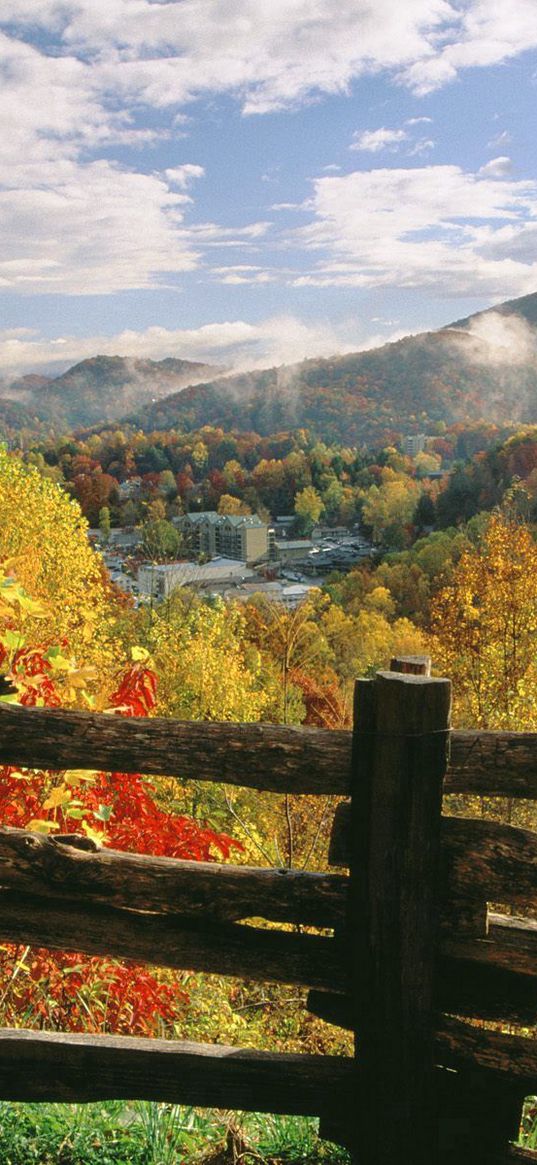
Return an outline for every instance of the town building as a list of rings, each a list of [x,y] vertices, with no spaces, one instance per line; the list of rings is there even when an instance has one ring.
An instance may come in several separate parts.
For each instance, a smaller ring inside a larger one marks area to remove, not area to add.
[[[137,577],[139,594],[143,597],[158,600],[166,598],[178,587],[191,587],[197,591],[219,594],[230,586],[255,579],[255,573],[247,567],[246,562],[224,557],[217,557],[203,565],[188,561],[181,561],[162,564],[144,563],[139,568]]]
[[[184,514],[174,519],[174,523],[183,535],[187,544],[193,553],[213,557],[217,555],[251,564],[269,556],[274,535],[271,528],[256,515],[220,515],[213,511]]]
[[[275,558],[282,564],[298,562],[306,558],[313,548],[313,542],[309,539],[299,539],[293,540],[289,539],[281,540],[275,540]]]
[[[415,457],[425,449],[426,435],[423,433],[405,436],[403,444],[403,450],[406,455],[410,457]]]

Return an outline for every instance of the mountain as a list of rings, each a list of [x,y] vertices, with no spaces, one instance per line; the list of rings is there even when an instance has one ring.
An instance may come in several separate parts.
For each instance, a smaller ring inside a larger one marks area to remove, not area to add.
[[[176,392],[185,386],[215,377],[224,369],[217,366],[170,358],[159,361],[104,356],[100,355],[80,362],[57,377],[26,376],[7,385],[0,385],[0,405],[6,401],[22,403],[30,412],[37,411],[39,418],[48,419],[53,426],[68,429],[115,421],[127,412]]]
[[[149,430],[176,428],[187,432],[207,424],[268,435],[286,429],[306,428],[323,440],[355,445],[385,445],[439,422],[537,422],[537,293],[506,302],[435,331],[405,338],[377,349],[262,370],[222,376],[223,368],[169,358],[159,361],[100,356],[81,362],[55,378],[27,376],[0,389],[0,434],[16,427],[16,403],[21,411],[21,426],[43,432],[43,426],[60,432],[85,426],[99,427],[119,421]]]
[[[385,444],[437,422],[537,420],[537,293],[492,308],[433,332],[412,336],[373,350],[225,377],[189,388],[146,406],[126,419],[147,431],[173,428],[187,431],[208,424],[228,429],[254,430],[263,436],[287,428],[307,428],[323,440],[355,444]]]

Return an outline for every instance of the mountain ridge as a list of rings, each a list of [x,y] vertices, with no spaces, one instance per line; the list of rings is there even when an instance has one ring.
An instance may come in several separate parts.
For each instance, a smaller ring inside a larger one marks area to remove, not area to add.
[[[307,359],[296,364],[230,374],[225,368],[168,357],[160,361],[137,358],[98,356],[80,362],[53,379],[32,374],[14,382],[4,400],[0,389],[0,427],[8,404],[10,421],[16,421],[15,403],[41,426],[80,428],[119,423],[150,431],[174,428],[187,431],[209,424],[227,429],[254,430],[263,436],[287,429],[307,428],[322,440],[350,444],[383,445],[432,425],[494,420],[537,421],[537,293],[499,304],[430,332],[408,336],[377,348],[338,356]]]
[[[218,375],[225,370],[222,366],[167,357],[160,361],[143,358],[108,356],[101,354],[78,362],[63,373],[52,378],[33,374],[18,378],[7,385],[0,386],[0,405],[7,401],[20,403],[30,411],[35,409],[40,419],[73,428],[119,420],[128,410],[168,395],[189,384],[196,383]]]
[[[522,297],[520,313],[514,299],[431,332],[409,336],[374,349],[330,358],[308,359],[297,364],[226,376],[186,389],[128,416],[125,420],[146,430],[199,428],[204,424],[257,431],[262,436],[282,429],[306,427],[321,439],[353,444],[387,444],[430,424],[518,419],[522,422],[537,420],[537,327],[537,295]]]

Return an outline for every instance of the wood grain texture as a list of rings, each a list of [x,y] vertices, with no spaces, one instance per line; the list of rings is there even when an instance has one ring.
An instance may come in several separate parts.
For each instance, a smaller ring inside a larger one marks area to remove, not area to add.
[[[537,833],[495,822],[473,818],[459,818],[442,816],[441,831],[442,868],[440,909],[456,922],[458,902],[506,902],[522,908],[534,908],[537,903]],[[338,806],[335,814],[329,851],[329,864],[342,868],[349,865],[352,846],[351,816],[349,804],[344,802]]]
[[[516,906],[532,908],[537,904],[537,833],[486,820],[443,817],[442,822],[442,892],[448,902],[453,895],[499,902],[507,902]]]
[[[483,937],[460,934],[443,935],[441,945],[442,954],[447,957],[487,965],[495,968],[509,970],[520,975],[537,977],[537,921],[491,913],[489,917],[488,934]]]
[[[537,1021],[537,923],[491,914],[488,936],[442,935],[435,979],[437,1003],[441,1010],[462,1016],[534,1026]],[[308,995],[307,1005],[309,1010],[323,1020],[350,1030],[354,1027],[351,996],[327,991],[311,990]]]
[[[353,985],[361,1108],[357,1134],[357,1157],[372,1165],[395,1165],[404,1159],[417,1165],[429,1165],[436,1155],[437,1143],[433,1049],[435,939],[438,920],[438,878],[442,789],[446,767],[451,690],[448,680],[383,672],[373,681],[359,681],[356,688],[351,839],[351,940],[354,952]]]
[[[238,784],[268,791],[349,795],[352,732],[260,724],[213,723],[139,718],[126,719],[109,715],[51,709],[38,709],[0,704],[0,762],[55,769],[75,768],[144,773]],[[537,733],[470,732],[457,730],[451,733],[451,756],[444,784],[444,792],[537,799]]]
[[[334,1116],[348,1105],[353,1074],[352,1060],[338,1057],[266,1053],[248,1049],[185,1042],[0,1029],[0,1099],[7,1100],[83,1102],[110,1099],[151,1099],[176,1103],[264,1112]]]
[[[80,848],[78,838],[65,839],[59,835],[45,836],[24,830],[0,829],[0,886],[40,897],[62,897],[116,906],[216,921],[236,921],[253,917],[282,922],[332,928],[342,924],[346,918],[348,882],[347,877],[286,870],[262,869],[207,862],[185,861],[120,852],[100,847]]]
[[[478,795],[512,797],[537,800],[537,733],[524,732],[514,733],[457,730],[452,733],[450,765],[445,785],[445,793],[473,793]]]
[[[390,664],[390,671],[405,674],[415,674],[419,675],[430,676],[431,672],[432,661],[430,656],[407,655],[407,656],[392,657]]]
[[[256,723],[242,724],[180,721],[169,719],[123,718],[111,715],[50,709],[38,709],[2,704],[0,708],[0,762],[51,769],[80,768],[174,776],[189,779],[217,781],[266,791],[314,794],[344,794],[349,788],[350,733],[303,727],[287,727]]]
[[[537,1039],[511,1035],[468,1024],[456,1019],[443,1016],[437,1029],[435,1043],[437,1061],[447,1068],[466,1068],[470,1065],[497,1076],[504,1077],[512,1082],[520,1081],[529,1094],[537,1089]]]
[[[312,987],[347,984],[344,947],[335,939],[309,934],[302,934],[257,928],[233,923],[212,923],[168,915],[157,915],[125,910],[97,904],[32,897],[13,891],[0,891],[0,940],[96,955],[106,955],[175,968],[248,978],[260,981],[291,983]]]

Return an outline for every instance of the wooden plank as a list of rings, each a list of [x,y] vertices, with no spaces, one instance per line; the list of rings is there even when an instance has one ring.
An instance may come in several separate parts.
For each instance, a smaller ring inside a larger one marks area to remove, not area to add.
[[[452,958],[443,958],[438,961],[436,987],[439,1005],[443,1010],[459,1016],[531,1026],[537,1024],[537,964],[531,974],[522,974],[492,964]]]
[[[111,1099],[142,1099],[184,1104],[278,1113],[333,1116],[344,1110],[349,1101],[353,1076],[353,1060],[342,1057],[267,1053],[242,1048],[174,1041],[0,1029],[0,1099],[18,1101],[81,1102]]]
[[[255,724],[215,723],[136,718],[52,709],[40,709],[0,704],[0,763],[56,769],[75,768],[144,773],[239,784],[267,791],[349,795],[352,734],[348,731]],[[537,733],[470,732],[457,730],[451,733],[451,757],[443,792],[537,799]]]
[[[0,829],[0,885],[30,895],[76,899],[121,907],[201,918],[210,921],[236,921],[253,917],[332,929],[345,921],[349,878],[300,871],[263,869],[206,862],[184,861],[115,851],[97,846],[87,849],[87,839],[72,837],[66,840],[59,835],[46,836],[23,830]]]
[[[347,986],[345,947],[334,938],[256,928],[233,923],[208,923],[171,915],[159,915],[123,910],[103,905],[32,897],[5,890],[0,892],[0,940],[96,955],[106,955],[169,967],[234,976],[241,976],[259,981],[293,983],[310,987]]]
[[[437,1030],[435,1042],[437,1060],[445,1067],[458,1069],[471,1066],[500,1077],[520,1082],[529,1094],[537,1089],[537,1039],[510,1035],[460,1021],[446,1016],[442,1016]]]
[[[309,990],[306,1003],[307,1010],[325,1022],[342,1028],[346,1030],[354,1030],[354,1018],[353,1001],[350,993],[345,994],[318,990]]]
[[[350,864],[351,842],[351,801],[344,801],[336,806],[329,841],[328,862],[331,867],[342,868],[348,868]]]
[[[75,768],[175,776],[187,779],[218,781],[267,791],[312,794],[344,794],[349,788],[350,732],[291,727],[257,723],[241,724],[180,721],[169,719],[125,718],[111,715],[50,709],[39,709],[0,704],[0,762],[38,768],[62,769]]]
[[[430,656],[408,655],[406,656],[392,657],[390,664],[390,671],[405,674],[416,674],[430,676],[431,672],[432,661]]]
[[[449,918],[456,917],[456,901],[478,902],[479,914],[485,901],[506,902],[522,908],[531,908],[537,905],[537,833],[495,822],[473,818],[459,818],[443,816],[441,830],[442,864],[442,908]],[[345,802],[339,805],[335,814],[329,852],[330,865],[342,867],[349,864],[352,841],[349,804]]]
[[[440,1088],[440,1140],[442,1151],[440,1159],[443,1165],[457,1165],[468,1162],[472,1165],[505,1165],[509,1158],[509,1143],[518,1139],[524,1092],[523,1084],[471,1068],[462,1072],[437,1068],[437,1078]]]
[[[353,984],[360,1086],[356,1158],[372,1165],[395,1165],[407,1160],[416,1165],[430,1165],[437,1155],[437,1126],[433,1052],[435,935],[438,915],[437,894],[442,788],[446,768],[450,701],[450,681],[421,676],[380,673],[374,681],[358,681],[354,736],[355,744],[351,861],[354,979]]]
[[[498,796],[537,799],[537,733],[474,732],[458,730],[452,733],[450,765],[445,787],[445,793],[472,793],[485,796]]]
[[[535,956],[536,940],[530,961],[529,952],[524,951],[523,958],[525,969],[521,972],[508,965],[502,965],[501,959],[509,957],[513,948],[502,948],[501,940],[483,941],[486,956],[479,959],[479,945],[465,941],[461,942],[456,938],[450,943],[449,939],[441,946],[465,951],[469,957],[445,956],[438,958],[435,985],[438,1004],[441,1010],[461,1016],[533,1026],[537,1021],[537,960]],[[354,1027],[351,996],[324,991],[313,990],[308,993],[307,1004],[308,1010],[327,1022],[350,1030]],[[537,941],[537,929],[533,935]]]
[[[441,950],[445,957],[487,965],[495,968],[509,970],[522,976],[537,976],[537,921],[489,913],[488,931],[486,937],[472,936],[462,934],[442,935]]]
[[[537,903],[537,833],[486,820],[443,817],[442,822],[442,876],[443,892],[448,902],[452,895],[509,903],[525,908],[533,908]]]

